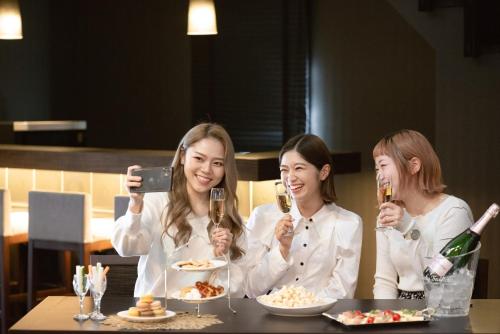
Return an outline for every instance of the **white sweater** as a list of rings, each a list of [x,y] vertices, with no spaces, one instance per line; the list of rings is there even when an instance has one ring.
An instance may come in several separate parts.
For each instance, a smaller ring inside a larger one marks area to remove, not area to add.
[[[163,230],[160,219],[163,211],[168,202],[167,193],[147,193],[144,198],[143,211],[139,214],[134,214],[129,211],[116,221],[111,241],[120,256],[140,256],[138,267],[138,277],[135,285],[134,296],[138,297],[150,292],[157,297],[165,297],[164,280],[164,270],[167,266],[167,291],[170,298],[174,292],[179,291],[182,287],[194,285],[197,280],[206,280],[211,273],[199,273],[176,271],[170,265],[180,260],[199,259],[211,259],[215,257],[207,229],[210,220],[208,216],[198,217],[192,214],[188,215],[187,220],[192,227],[192,231],[189,246],[176,251],[176,247],[172,238],[168,236],[162,237]],[[231,295],[237,297],[243,297],[244,259],[240,258],[236,261],[232,261],[230,267],[231,273]],[[246,250],[246,239],[245,232],[237,242],[242,249]],[[216,283],[226,285],[227,290],[227,276],[222,271],[221,280]],[[171,234],[176,233],[173,228]]]
[[[447,195],[439,205],[425,215],[412,217],[406,213],[402,223],[395,229],[388,229],[376,232],[377,250],[375,281],[373,292],[375,299],[393,299],[398,297],[398,289],[408,291],[423,291],[423,272],[430,259],[441,250],[446,243],[472,225],[473,220],[471,211],[468,205],[462,200],[453,196]],[[414,229],[420,230],[420,238],[413,240],[407,236]]]

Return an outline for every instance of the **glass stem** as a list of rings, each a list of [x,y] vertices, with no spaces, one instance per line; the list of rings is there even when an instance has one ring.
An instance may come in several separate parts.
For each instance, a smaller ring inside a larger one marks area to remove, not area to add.
[[[94,309],[97,314],[101,313],[100,312],[100,302],[101,298],[95,298],[94,301]]]
[[[80,295],[79,297],[80,305],[80,313],[82,316],[83,312],[83,308],[84,296]]]

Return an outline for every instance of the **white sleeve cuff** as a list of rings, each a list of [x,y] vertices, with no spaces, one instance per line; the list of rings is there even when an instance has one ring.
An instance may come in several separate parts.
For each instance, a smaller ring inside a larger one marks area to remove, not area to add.
[[[396,227],[396,229],[404,235],[405,235],[412,229],[415,224],[415,221],[405,210],[404,213],[403,217],[401,221]]]
[[[282,272],[286,271],[288,268],[292,266],[294,262],[293,257],[290,253],[288,259],[289,260],[285,260],[282,255],[279,248],[279,245],[277,245],[271,249],[269,253],[269,267],[272,272],[278,275]]]
[[[126,225],[126,229],[131,232],[137,232],[139,231],[141,227],[141,223],[142,213],[136,214],[132,213],[131,211],[127,211],[126,215],[128,219],[126,220],[127,224]]]

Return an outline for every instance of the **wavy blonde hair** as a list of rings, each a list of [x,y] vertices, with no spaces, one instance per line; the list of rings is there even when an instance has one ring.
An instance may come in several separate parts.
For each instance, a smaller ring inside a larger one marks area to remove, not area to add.
[[[402,129],[385,136],[376,144],[373,150],[373,158],[382,155],[386,155],[393,159],[400,177],[403,188],[409,185],[411,175],[410,170],[410,160],[414,157],[418,158],[421,162],[421,167],[416,175],[419,190],[425,194],[432,195],[442,193],[446,186],[442,182],[442,173],[439,159],[432,146],[424,135],[417,131],[413,130]]]
[[[188,148],[195,143],[206,138],[213,138],[222,143],[225,152],[224,157],[224,177],[216,187],[220,187],[224,188],[225,194],[225,215],[223,220],[221,226],[229,229],[233,235],[233,239],[230,248],[231,259],[238,259],[244,254],[244,250],[237,246],[237,241],[243,232],[243,227],[242,220],[238,212],[238,199],[236,194],[237,178],[237,171],[233,144],[227,132],[222,126],[212,123],[202,123],[190,129],[184,136],[180,142],[172,163],[173,171],[173,190],[168,194],[169,200],[167,207],[167,214],[162,216],[163,233],[167,235],[173,239],[176,246],[187,243],[191,235],[192,228],[187,220],[187,216],[192,210],[189,199],[187,190],[186,179],[183,166],[181,162],[183,156]],[[169,232],[170,228],[175,226],[177,231],[174,236]],[[214,225],[211,221],[207,228],[209,234]]]

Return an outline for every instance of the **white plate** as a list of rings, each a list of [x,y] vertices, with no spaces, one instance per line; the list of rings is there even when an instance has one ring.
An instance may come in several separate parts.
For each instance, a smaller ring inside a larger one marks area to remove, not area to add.
[[[185,262],[183,261],[179,261],[173,264],[172,264],[171,268],[178,271],[192,271],[196,272],[211,271],[218,269],[223,268],[227,265],[227,262],[222,260],[215,260],[211,259],[213,260],[209,260],[212,264],[213,266],[209,268],[201,268],[203,269],[197,268],[189,268],[179,267],[178,264],[180,262]]]
[[[128,311],[121,311],[117,313],[118,317],[119,317],[127,321],[134,322],[159,322],[175,316],[176,314],[175,312],[168,310],[166,310],[165,315],[161,316],[132,316],[128,314]]]
[[[257,302],[263,306],[267,310],[272,314],[283,316],[305,317],[306,316],[315,316],[320,315],[324,312],[330,309],[338,300],[331,298],[321,298],[322,302],[320,303],[309,306],[293,307],[276,306],[262,301],[262,295],[256,298]]]
[[[180,300],[187,303],[198,304],[206,303],[207,302],[221,298],[225,296],[226,296],[226,290],[224,290],[224,292],[222,294],[212,297],[203,298],[199,299],[188,299],[180,297],[180,291],[174,292],[172,295],[173,298]]]

